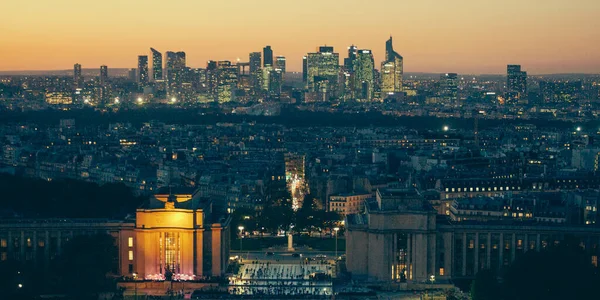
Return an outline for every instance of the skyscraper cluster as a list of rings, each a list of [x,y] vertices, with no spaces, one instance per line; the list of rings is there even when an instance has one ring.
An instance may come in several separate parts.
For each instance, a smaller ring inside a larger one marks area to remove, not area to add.
[[[343,65],[339,66],[339,54],[334,51],[333,47],[325,46],[319,47],[317,52],[308,53],[303,59],[303,79],[305,83],[307,101],[325,101],[331,99],[337,99],[363,101],[372,101],[376,99],[381,99],[400,96],[403,90],[403,59],[401,55],[394,51],[391,37],[386,43],[386,54],[385,59],[381,64],[380,74],[375,68],[375,63],[372,51],[368,49],[360,49],[354,45],[348,46],[348,56],[344,60]]]

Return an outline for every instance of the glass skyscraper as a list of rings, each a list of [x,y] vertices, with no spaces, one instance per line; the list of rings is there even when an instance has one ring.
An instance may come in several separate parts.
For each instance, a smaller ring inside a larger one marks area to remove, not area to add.
[[[153,48],[150,48],[151,52],[152,67],[151,73],[151,77],[152,81],[161,80],[163,80],[163,62],[162,53],[158,51]]]
[[[147,84],[149,79],[148,76],[148,70],[149,66],[148,65],[148,56],[146,55],[139,55],[138,58],[137,80],[137,82],[141,85],[145,85]]]
[[[386,57],[385,61],[381,65],[381,92],[385,95],[391,95],[402,91],[403,73],[403,57],[399,54],[393,50],[392,36],[386,42]]]
[[[357,57],[354,64],[354,97],[358,100],[369,101],[373,99],[375,87],[374,86],[375,81],[374,60],[371,50],[364,49],[357,51]]]
[[[339,70],[339,54],[334,52],[334,48],[329,46],[320,46],[318,52],[308,53],[306,57],[306,86],[307,90],[312,92],[314,91],[326,89],[328,93],[336,90],[338,84]],[[319,83],[317,88],[317,83]]]

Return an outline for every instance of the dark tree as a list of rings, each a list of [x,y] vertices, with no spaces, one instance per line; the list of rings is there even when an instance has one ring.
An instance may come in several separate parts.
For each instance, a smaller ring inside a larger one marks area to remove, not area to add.
[[[113,288],[111,281],[107,279],[107,274],[114,270],[115,259],[118,255],[117,249],[114,243],[114,238],[106,234],[98,234],[100,235],[82,236],[77,236],[67,243],[59,260],[58,271],[61,275],[64,289],[66,293],[74,299],[96,299],[99,292]]]
[[[500,300],[500,290],[498,282],[496,273],[490,270],[482,270],[477,273],[475,280],[472,282],[471,289],[471,296],[472,300]]]
[[[578,242],[571,239],[567,239],[558,245],[540,252],[530,251],[514,261],[505,275],[502,287],[504,299],[598,299],[598,286],[600,282],[597,269],[591,265],[591,257],[579,246]]]

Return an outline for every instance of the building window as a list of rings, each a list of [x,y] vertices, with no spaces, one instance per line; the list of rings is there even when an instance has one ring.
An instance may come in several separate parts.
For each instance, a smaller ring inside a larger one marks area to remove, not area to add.
[[[7,240],[5,238],[1,238],[3,239],[0,239],[0,247],[3,248],[7,248]]]
[[[133,237],[129,237],[128,240],[128,247],[133,247]]]
[[[130,274],[134,273],[133,268],[133,264],[129,264],[128,267],[128,273]]]
[[[129,261],[133,261],[133,252],[134,251],[130,250],[128,252],[128,257]]]
[[[442,266],[442,268],[439,268],[439,274],[440,276],[444,276],[445,272],[445,270]]]
[[[469,240],[469,244],[468,248],[471,249],[475,248],[474,247],[474,240]]]
[[[27,238],[26,243],[27,247],[32,247],[32,242],[31,238]]]
[[[594,267],[598,267],[598,257],[596,256],[592,256],[591,259],[592,264]]]
[[[38,247],[45,247],[45,241],[43,240],[39,240],[38,243]]]

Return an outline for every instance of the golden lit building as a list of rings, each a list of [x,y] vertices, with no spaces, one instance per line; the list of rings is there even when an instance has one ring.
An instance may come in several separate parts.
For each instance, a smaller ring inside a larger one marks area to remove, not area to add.
[[[72,97],[68,93],[64,92],[46,92],[45,96],[46,102],[47,103],[51,105],[69,105],[73,103]]]
[[[230,244],[229,216],[224,213],[217,213],[212,210],[212,202],[200,197],[198,192],[180,191],[173,193],[156,194],[143,208],[137,210],[135,221],[129,218],[124,220],[94,219],[42,219],[0,218],[0,262],[10,260],[31,265],[42,271],[48,272],[54,260],[59,256],[67,243],[76,236],[84,235],[107,234],[112,236],[118,249],[118,253],[111,268],[113,274],[131,277],[135,273],[140,278],[152,280],[166,280],[171,274],[180,280],[192,280],[207,276],[222,276],[228,267]]]
[[[186,276],[220,276],[227,270],[229,255],[230,231],[229,226],[230,218],[226,215],[213,212],[211,202],[196,194],[160,194],[151,199],[146,207],[137,210],[132,249],[128,253],[128,259],[133,260],[134,269],[142,278],[153,279],[179,274]]]

